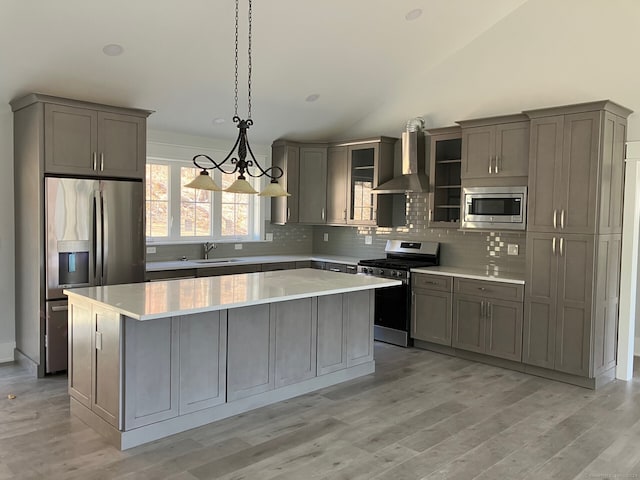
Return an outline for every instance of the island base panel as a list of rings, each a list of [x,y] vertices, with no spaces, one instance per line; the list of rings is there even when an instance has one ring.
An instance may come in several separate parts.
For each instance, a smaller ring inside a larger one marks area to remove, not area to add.
[[[285,400],[366,375],[374,373],[376,362],[372,361],[352,367],[316,377],[294,384],[206,409],[191,413],[123,432],[116,429],[74,399],[71,399],[71,413],[105,437],[108,441],[119,449],[124,450],[198,427],[261,407]]]

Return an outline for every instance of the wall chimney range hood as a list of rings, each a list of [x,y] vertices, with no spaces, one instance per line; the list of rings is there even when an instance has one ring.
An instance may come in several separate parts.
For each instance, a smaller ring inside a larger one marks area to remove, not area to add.
[[[428,176],[424,170],[425,156],[425,140],[422,128],[424,121],[420,118],[410,120],[407,124],[407,130],[402,133],[402,175],[395,177],[373,189],[373,193],[382,194],[393,194],[413,192],[416,193],[427,193],[429,190],[429,181]]]

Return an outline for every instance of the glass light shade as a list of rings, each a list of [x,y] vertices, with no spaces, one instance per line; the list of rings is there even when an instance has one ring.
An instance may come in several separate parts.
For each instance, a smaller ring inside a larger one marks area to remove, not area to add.
[[[222,191],[222,188],[218,186],[215,182],[210,176],[206,170],[202,170],[199,175],[195,177],[192,181],[183,186],[190,188],[207,190],[214,191]]]
[[[228,188],[224,189],[224,191],[229,193],[252,194],[257,194],[258,192],[250,185],[248,181],[239,178],[234,181]]]
[[[270,182],[267,187],[264,188],[259,194],[259,196],[272,197],[276,197],[291,196],[291,194],[285,191],[279,183],[275,182]]]

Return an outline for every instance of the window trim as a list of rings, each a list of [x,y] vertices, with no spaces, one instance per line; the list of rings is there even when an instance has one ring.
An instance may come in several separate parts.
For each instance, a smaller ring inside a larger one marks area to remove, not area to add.
[[[222,192],[212,192],[211,199],[211,216],[212,222],[210,236],[180,236],[180,208],[181,204],[180,179],[180,168],[185,167],[195,167],[190,159],[172,157],[157,155],[147,155],[147,163],[169,165],[169,185],[168,192],[169,214],[169,235],[165,237],[152,237],[146,236],[146,225],[145,234],[146,243],[155,245],[186,244],[200,243],[208,241],[213,241],[219,243],[245,243],[262,241],[267,209],[266,204],[268,199],[254,195],[249,202],[249,235],[243,236],[222,236],[220,229],[222,210]],[[247,179],[257,191],[261,189],[262,179],[255,179],[247,175]],[[218,171],[209,171],[213,179],[220,185],[222,181],[222,173]],[[212,151],[207,153],[213,158],[220,158],[222,152]],[[194,147],[185,147],[192,151]],[[184,147],[176,145],[172,147]],[[259,162],[263,161],[262,157]]]

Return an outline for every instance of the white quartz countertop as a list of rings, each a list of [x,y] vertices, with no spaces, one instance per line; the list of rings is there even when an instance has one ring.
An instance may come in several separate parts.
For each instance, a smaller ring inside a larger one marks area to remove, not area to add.
[[[259,264],[286,262],[317,261],[355,265],[363,258],[357,257],[329,255],[268,255],[266,256],[253,256],[226,258],[211,258],[209,263],[201,260],[182,260],[151,262],[147,262],[146,267],[146,271],[158,271],[202,268],[223,267],[236,265]]]
[[[475,270],[458,267],[436,266],[438,267],[415,268],[410,270],[413,273],[420,273],[438,275],[451,276],[463,278],[482,280],[486,280],[518,284],[525,284],[524,274],[522,275],[511,273],[501,273],[489,272],[482,270]]]
[[[186,279],[63,290],[70,300],[79,299],[108,306],[122,314],[138,320],[149,320],[171,316],[189,314],[327,295],[400,285],[401,281],[362,275],[357,275],[310,269],[289,270]]]

